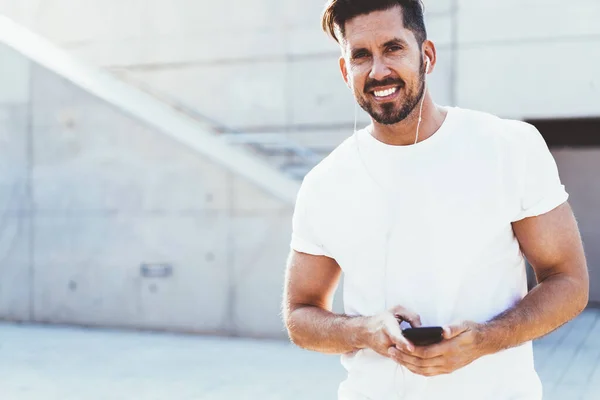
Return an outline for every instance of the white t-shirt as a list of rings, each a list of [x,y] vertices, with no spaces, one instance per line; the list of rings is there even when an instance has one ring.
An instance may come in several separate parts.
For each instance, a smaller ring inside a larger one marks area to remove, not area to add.
[[[343,298],[346,315],[370,316],[400,304],[419,314],[424,326],[436,326],[465,321],[485,322],[519,302],[527,294],[525,261],[512,230],[512,222],[549,212],[567,200],[568,196],[560,180],[555,162],[539,132],[529,124],[460,108],[448,108],[448,114],[440,129],[430,138],[411,146],[389,146],[377,140],[366,130],[359,131],[344,142],[306,176],[298,196],[293,221],[292,249],[304,253],[327,256],[336,260],[344,272]],[[423,377],[368,349],[343,355],[341,360],[349,375],[339,388],[339,399],[432,399],[437,398],[471,400],[541,400],[541,383],[534,369],[531,342],[522,346],[484,357],[449,375]]]

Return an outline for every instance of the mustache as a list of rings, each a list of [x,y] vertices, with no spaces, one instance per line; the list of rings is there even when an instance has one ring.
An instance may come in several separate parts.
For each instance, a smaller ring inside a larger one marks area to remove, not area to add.
[[[391,78],[391,77],[385,79],[381,81],[375,80],[370,80],[366,82],[364,90],[365,92],[369,92],[379,87],[387,86],[391,86],[392,85],[397,86],[404,87],[405,84],[404,81],[398,78]]]

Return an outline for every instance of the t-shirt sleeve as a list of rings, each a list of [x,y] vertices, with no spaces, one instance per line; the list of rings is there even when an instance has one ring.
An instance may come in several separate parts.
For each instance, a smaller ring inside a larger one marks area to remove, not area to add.
[[[533,125],[523,124],[525,128],[520,137],[519,143],[523,151],[522,170],[520,176],[520,211],[513,222],[530,217],[538,216],[547,213],[567,201],[568,195],[560,179],[557,165],[547,145],[539,131]]]
[[[314,255],[332,257],[325,249],[318,237],[314,229],[313,220],[315,217],[312,205],[316,193],[314,188],[312,188],[307,179],[305,179],[298,194],[292,220],[292,236],[290,246],[292,250],[303,253]]]

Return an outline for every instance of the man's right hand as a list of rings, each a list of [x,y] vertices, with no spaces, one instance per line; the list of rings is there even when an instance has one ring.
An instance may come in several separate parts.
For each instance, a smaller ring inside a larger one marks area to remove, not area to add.
[[[418,315],[402,307],[396,307],[377,316],[351,316],[335,314],[332,311],[334,295],[342,272],[341,268],[334,259],[324,256],[318,256],[292,251],[288,263],[284,296],[283,311],[284,321],[292,342],[302,348],[327,354],[346,354],[361,349],[369,348],[384,356],[389,357],[388,351],[394,347],[408,353],[412,346],[402,335],[398,319],[406,321],[414,327],[421,325]]]
[[[419,315],[410,311],[403,307],[398,306],[386,312],[370,317],[366,318],[366,335],[364,339],[365,346],[385,357],[390,357],[389,350],[394,347],[410,353],[414,351],[414,345],[407,340],[402,334],[400,323],[402,320],[407,322],[413,327],[420,327],[421,323]]]

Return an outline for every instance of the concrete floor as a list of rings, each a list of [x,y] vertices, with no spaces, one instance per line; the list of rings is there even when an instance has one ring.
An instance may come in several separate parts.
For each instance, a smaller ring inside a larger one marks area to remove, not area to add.
[[[0,400],[190,400],[295,399],[328,400],[335,399],[338,384],[345,376],[337,356],[328,356],[302,351],[285,342],[213,338],[132,332],[125,332],[58,327],[0,324]],[[600,400],[600,311],[590,310],[569,324],[535,344],[537,368],[545,385],[545,399]]]

